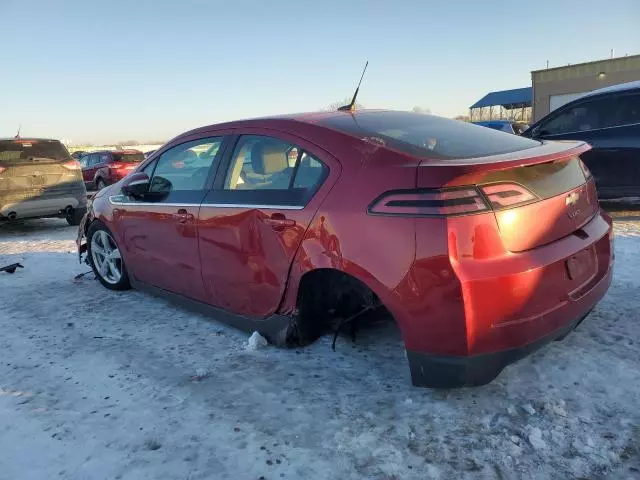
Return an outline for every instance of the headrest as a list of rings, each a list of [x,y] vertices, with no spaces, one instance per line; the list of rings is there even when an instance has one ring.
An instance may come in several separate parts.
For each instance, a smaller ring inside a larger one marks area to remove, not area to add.
[[[262,175],[266,175],[283,171],[288,167],[286,151],[286,145],[273,142],[259,142],[252,147],[251,156],[252,167],[255,173]]]

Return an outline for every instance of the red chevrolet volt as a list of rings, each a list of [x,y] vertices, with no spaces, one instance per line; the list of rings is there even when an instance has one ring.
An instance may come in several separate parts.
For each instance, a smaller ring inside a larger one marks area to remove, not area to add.
[[[405,112],[364,110],[304,114],[233,122],[200,128],[178,136],[142,163],[132,175],[97,193],[79,230],[78,243],[81,258],[85,254],[100,282],[109,289],[139,288],[168,297],[245,330],[258,330],[276,345],[305,345],[331,329],[362,320],[367,312],[380,309],[392,316],[402,332],[414,386],[446,387],[486,384],[507,365],[575,328],[605,294],[611,282],[613,261],[611,220],[599,207],[594,180],[580,158],[590,147],[582,142],[542,142],[440,117]]]

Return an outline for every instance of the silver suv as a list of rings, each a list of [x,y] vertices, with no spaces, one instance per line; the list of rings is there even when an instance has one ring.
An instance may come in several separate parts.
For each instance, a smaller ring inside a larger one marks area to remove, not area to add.
[[[31,138],[14,138],[12,139],[0,139],[0,222],[19,219],[53,217],[64,217],[70,225],[79,225],[87,206],[87,196],[80,165],[69,153],[59,140]]]

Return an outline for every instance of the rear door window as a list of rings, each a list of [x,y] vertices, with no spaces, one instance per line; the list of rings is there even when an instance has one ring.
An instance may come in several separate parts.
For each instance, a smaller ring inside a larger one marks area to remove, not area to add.
[[[460,159],[501,154],[537,147],[541,142],[514,135],[506,135],[499,131],[469,123],[457,121],[436,116],[419,114],[408,112],[388,112],[368,112],[339,114],[319,121],[323,125],[374,143],[381,144],[393,149],[419,157],[442,159]]]
[[[273,137],[254,135],[243,135],[238,140],[226,175],[223,189],[229,193],[221,193],[230,203],[245,204],[305,206],[320,186],[328,174],[328,167],[320,160],[296,145]]]

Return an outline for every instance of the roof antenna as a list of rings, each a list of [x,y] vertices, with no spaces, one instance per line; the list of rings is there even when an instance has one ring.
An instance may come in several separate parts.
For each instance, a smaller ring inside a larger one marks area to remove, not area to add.
[[[21,138],[20,137],[21,129],[21,125],[20,123],[16,134],[14,138],[17,139]]]
[[[367,60],[364,68],[359,82],[352,99],[350,103],[347,105],[342,106],[338,108],[338,111],[351,111],[355,110],[355,104],[356,100],[362,80],[366,71],[368,65],[368,61]]]

